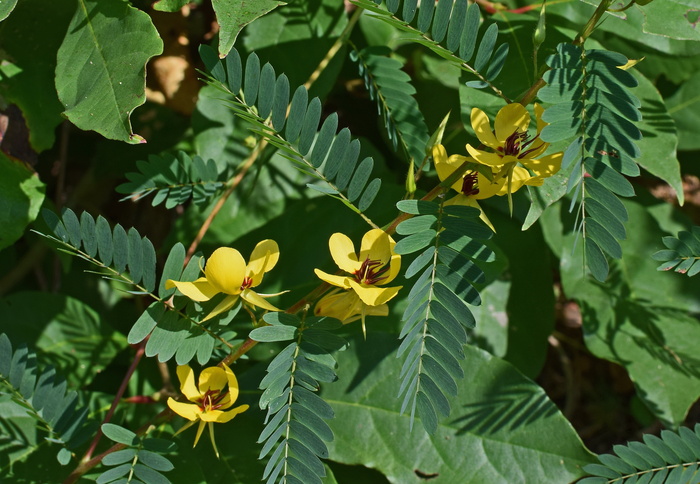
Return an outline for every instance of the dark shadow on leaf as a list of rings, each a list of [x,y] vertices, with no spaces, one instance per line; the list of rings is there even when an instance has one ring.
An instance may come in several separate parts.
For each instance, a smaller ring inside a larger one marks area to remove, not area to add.
[[[512,431],[541,419],[553,416],[557,413],[557,408],[547,397],[543,392],[522,382],[504,382],[500,383],[496,380],[492,382],[490,390],[481,401],[467,404],[461,408],[467,411],[460,417],[454,420],[451,424],[458,427],[457,435],[472,433],[484,436],[496,434],[501,431]]]
[[[359,339],[355,339],[351,344],[352,351],[358,352],[357,354],[362,356],[357,358],[360,363],[358,368],[347,388],[346,393],[351,393],[356,387],[360,385],[365,378],[372,373],[372,370],[376,368],[383,359],[389,356],[395,357],[398,344],[398,340],[396,340],[396,345],[392,346],[386,345],[367,345],[363,349]],[[368,338],[372,337],[371,333]],[[370,347],[372,351],[368,351]]]
[[[642,114],[644,122],[652,127],[652,131],[646,130],[642,130],[643,136],[648,138],[657,137],[659,133],[676,133],[676,128],[675,123],[669,114],[664,104],[660,101],[656,99],[642,99],[642,106],[640,110]]]

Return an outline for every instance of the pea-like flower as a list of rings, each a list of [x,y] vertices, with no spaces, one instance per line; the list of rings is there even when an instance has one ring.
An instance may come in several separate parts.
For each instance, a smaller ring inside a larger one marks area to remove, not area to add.
[[[190,366],[182,365],[177,367],[177,373],[180,383],[180,388],[185,397],[192,403],[180,402],[172,398],[168,399],[167,404],[171,410],[189,421],[175,435],[180,433],[198,422],[199,424],[193,447],[197,445],[205,426],[209,427],[210,438],[217,457],[219,456],[214,437],[213,423],[226,423],[249,408],[249,405],[243,405],[230,409],[238,398],[239,390],[238,383],[234,373],[229,367],[223,363],[222,367],[210,367],[203,370],[199,376],[198,384],[196,386],[194,372]]]
[[[512,168],[511,177],[510,192],[508,191],[507,178],[508,170],[492,169],[492,179],[490,180],[481,173],[476,171],[468,171],[450,187],[459,193],[444,204],[446,205],[462,205],[474,207],[480,210],[480,217],[491,229],[495,231],[494,227],[477,201],[496,196],[501,196],[515,192],[534,177],[523,167],[516,166]],[[463,156],[455,154],[448,156],[443,145],[435,145],[432,150],[432,155],[438,176],[441,181],[446,180],[466,162],[475,163],[473,158]]]
[[[219,293],[223,293],[227,295],[202,321],[206,321],[232,308],[238,300],[239,297],[248,304],[272,311],[281,311],[263,298],[282,294],[259,294],[251,289],[262,283],[263,275],[271,270],[279,260],[279,248],[275,241],[267,239],[257,244],[252,253],[250,261],[247,265],[240,252],[232,248],[225,247],[215,250],[207,261],[204,271],[205,276],[192,282],[183,282],[171,280],[166,281],[166,288],[176,287],[182,294],[195,301],[200,302],[207,301]]]
[[[473,108],[471,114],[471,123],[476,135],[481,143],[495,151],[491,152],[475,148],[468,144],[466,147],[469,154],[476,162],[493,167],[497,177],[506,179],[506,193],[514,193],[522,184],[533,185],[541,185],[546,177],[552,176],[560,169],[563,156],[562,152],[541,156],[550,145],[540,139],[541,130],[548,124],[542,120],[543,108],[537,103],[534,107],[537,124],[537,130],[535,136],[529,136],[527,131],[531,120],[528,111],[517,102],[502,107],[497,114],[493,131],[488,117],[481,109]],[[524,177],[524,173],[515,174],[518,163],[535,175]]]
[[[395,241],[381,229],[371,229],[362,238],[359,254],[355,253],[355,248],[350,238],[340,233],[334,233],[329,240],[329,246],[332,258],[337,265],[347,275],[334,275],[315,269],[317,276],[324,281],[347,292],[333,293],[323,298],[315,307],[315,314],[334,317],[349,323],[358,314],[362,320],[363,332],[365,328],[364,320],[366,315],[388,315],[387,302],[397,295],[402,286],[382,287],[395,279],[400,270],[401,256],[394,252]]]

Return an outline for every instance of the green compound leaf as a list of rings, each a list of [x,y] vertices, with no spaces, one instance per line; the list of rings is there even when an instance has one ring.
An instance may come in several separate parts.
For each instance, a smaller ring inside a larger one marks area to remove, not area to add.
[[[119,0],[78,0],[78,7],[58,52],[56,74],[56,87],[59,98],[65,110],[63,114],[78,127],[84,130],[94,130],[108,138],[133,143],[146,142],[143,138],[132,131],[129,117],[134,109],[145,102],[145,64],[152,57],[162,52],[162,42],[148,15]]]
[[[486,248],[482,242],[493,234],[479,219],[479,211],[469,207],[444,207],[432,202],[407,200],[397,203],[397,207],[406,213],[422,214],[404,221],[397,226],[397,234],[409,234],[397,242],[395,249],[398,254],[406,254],[422,251],[407,268],[406,276],[413,276],[422,271],[409,293],[409,301],[402,318],[404,325],[401,331],[402,342],[396,355],[404,358],[398,397],[403,397],[401,412],[407,411],[410,415],[409,424],[412,428],[416,413],[428,434],[437,431],[440,417],[449,417],[451,408],[447,398],[457,393],[457,380],[465,376],[458,363],[465,357],[461,347],[466,341],[465,327],[473,327],[475,322],[468,305],[481,305],[481,299],[473,284],[484,279],[484,273],[474,264],[473,259],[483,257]],[[469,240],[452,249],[448,243],[467,238]]]
[[[0,225],[2,229],[0,236],[0,250],[11,245],[21,237],[27,227],[37,216],[45,195],[45,186],[32,170],[19,161],[12,161],[0,152]]]
[[[218,167],[214,160],[210,159],[205,162],[201,157],[197,156],[190,158],[184,151],[180,151],[175,155],[166,152],[159,156],[151,155],[148,161],[137,161],[136,166],[140,172],[128,172],[125,176],[130,181],[116,187],[117,192],[130,195],[121,200],[133,199],[137,200],[155,193],[152,203],[153,207],[165,202],[165,208],[170,209],[185,203],[191,198],[196,205],[206,205],[216,194],[222,188],[225,177],[225,165]]]
[[[269,456],[262,478],[269,484],[278,482],[321,483],[321,478],[326,477],[326,470],[319,458],[327,458],[329,454],[325,444],[334,440],[333,433],[325,420],[333,418],[334,414],[329,405],[316,394],[320,382],[332,382],[336,380],[335,368],[336,362],[329,352],[316,345],[322,335],[342,339],[323,328],[336,329],[340,326],[339,321],[328,318],[309,318],[303,322],[296,316],[283,313],[267,313],[263,319],[272,325],[251,330],[251,337],[260,341],[282,341],[281,336],[288,340],[291,336],[297,339],[281,350],[268,366],[267,373],[259,385],[263,391],[259,402],[261,409],[268,409],[264,427],[258,439],[262,446],[259,459]],[[330,350],[338,349],[340,345],[334,345]],[[347,345],[343,339],[341,345]]]
[[[220,61],[211,48],[203,45],[200,49],[200,54],[212,77],[208,82],[236,97],[229,105],[236,115],[251,123],[251,131],[262,137],[279,150],[279,154],[290,161],[301,171],[322,181],[324,185],[306,184],[309,188],[328,195],[340,201],[354,212],[361,214],[368,209],[377,195],[381,186],[381,179],[369,179],[373,162],[371,158],[358,159],[361,149],[359,140],[353,139],[348,129],[344,128],[336,134],[338,119],[335,113],[328,115],[319,129],[321,113],[321,102],[317,97],[308,102],[308,94],[303,86],[296,89],[289,106],[290,86],[285,73],[276,77],[274,69],[268,64],[261,67],[259,57],[254,53],[249,54],[243,70],[238,52],[234,49],[226,59]],[[289,118],[284,118],[289,108]],[[242,85],[243,95],[239,96]]]
[[[417,2],[412,0],[404,2],[404,8],[399,12],[399,1],[387,2],[386,9],[376,6],[382,2],[368,0],[353,0],[354,4],[367,10],[369,14],[408,34],[407,40],[423,45],[461,69],[473,75],[478,79],[465,83],[469,87],[480,89],[488,87],[501,97],[505,97],[501,91],[492,84],[500,73],[506,60],[509,48],[508,44],[502,44],[496,48],[498,33],[498,24],[492,24],[486,29],[480,41],[477,43],[480,16],[478,5],[473,4],[467,8],[467,0],[459,0],[455,2],[448,0],[439,0],[436,7],[435,2],[422,2],[418,10],[418,19],[416,23],[412,23],[416,12]],[[477,54],[473,64],[469,63],[475,51]]]
[[[0,423],[6,438],[14,439],[14,445],[24,447],[27,453],[37,450],[37,444],[22,438],[20,426],[15,424],[18,416],[26,416],[32,419],[42,438],[38,443],[42,443],[45,439],[60,446],[58,458],[63,462],[67,461],[66,449],[74,450],[86,441],[94,432],[96,425],[87,420],[88,408],[78,405],[78,394],[74,391],[67,391],[66,381],[59,377],[53,367],[48,367],[39,371],[36,354],[24,344],[17,345],[13,351],[13,346],[6,334],[0,332],[0,349],[3,353],[0,357],[0,387],[5,395],[2,402],[3,410],[0,414]]]
[[[212,0],[212,5],[216,14],[217,20],[220,26],[218,53],[221,58],[225,57],[229,52],[233,46],[240,31],[248,24],[278,7],[287,3],[276,0],[257,0],[253,2],[245,0]]]
[[[376,333],[364,343],[360,341],[356,351],[342,353],[337,356],[339,377],[337,382],[324,385],[322,395],[331,405],[337,417],[329,423],[336,439],[328,445],[333,459],[341,463],[370,466],[385,475],[390,482],[415,483],[423,481],[418,475],[436,475],[436,482],[474,484],[505,482],[523,482],[523,476],[527,476],[527,482],[550,483],[572,482],[582,475],[580,467],[593,461],[593,457],[584,447],[575,431],[538,385],[526,378],[511,365],[473,346],[464,347],[465,355],[460,365],[467,378],[457,381],[457,397],[446,396],[452,410],[450,419],[436,423],[436,431],[430,439],[418,429],[408,432],[409,418],[397,412],[395,396],[399,388],[398,376],[403,363],[392,356],[396,347],[395,337]],[[367,450],[367,442],[381,441],[383,445]],[[373,370],[367,374],[360,369],[371,362]],[[401,439],[386,439],[400,432],[405,436]],[[434,406],[429,397],[426,402]]]
[[[417,102],[413,96],[415,89],[410,83],[411,79],[409,75],[402,70],[403,64],[397,60],[387,56],[392,52],[389,48],[376,46],[351,52],[351,58],[358,63],[359,69],[371,98],[376,101],[379,110],[382,114],[389,139],[393,144],[393,149],[397,150],[400,142],[402,153],[406,154],[406,160],[412,159],[418,164],[424,158],[429,136],[426,124]]]
[[[604,223],[614,218],[624,223],[626,212],[616,196],[627,197],[635,195],[633,187],[626,177],[638,176],[640,172],[637,162],[642,153],[635,142],[642,140],[642,133],[637,126],[642,118],[639,108],[642,104],[630,89],[638,86],[637,78],[627,71],[620,68],[628,59],[619,53],[601,50],[585,50],[572,44],[561,43],[557,47],[557,53],[546,58],[550,69],[543,77],[548,84],[537,93],[543,101],[551,104],[542,117],[549,125],[542,130],[542,139],[549,142],[572,140],[565,152],[563,172],[570,170],[567,190],[574,190],[581,221],[576,228],[583,236],[585,261],[592,275],[600,281],[605,281],[610,269],[605,253],[615,259],[621,256],[619,242],[627,234],[617,223],[608,230]],[[679,173],[664,160],[663,166],[658,161],[647,158],[643,166],[678,187],[680,182]],[[656,116],[644,116],[653,118],[645,128],[645,135],[656,138],[654,133],[665,120]],[[645,96],[647,104],[659,104],[646,84],[635,91]],[[586,204],[593,199],[593,210],[589,211]],[[555,196],[563,196],[560,183]],[[656,143],[654,139],[646,148]]]
[[[613,449],[615,454],[602,454],[597,457],[601,464],[589,464],[584,467],[584,471],[593,476],[580,481],[589,483],[598,482],[607,482],[611,479],[627,482],[639,476],[647,482],[670,482],[687,483],[697,481],[698,463],[700,459],[700,424],[696,424],[694,431],[686,427],[681,427],[678,432],[663,430],[660,438],[653,435],[643,435],[644,442],[632,442],[625,445],[615,445]]]

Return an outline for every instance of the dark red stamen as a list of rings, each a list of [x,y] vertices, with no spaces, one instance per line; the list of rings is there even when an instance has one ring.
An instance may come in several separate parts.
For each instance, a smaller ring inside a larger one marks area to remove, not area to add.
[[[462,193],[467,196],[473,195],[477,195],[479,193],[478,182],[478,172],[467,173],[463,178]]]
[[[212,390],[210,389],[205,392],[204,396],[199,399],[198,404],[199,408],[203,411],[207,411],[216,410],[223,406],[221,402],[228,394],[228,392],[223,392],[220,390]]]
[[[245,277],[241,285],[241,290],[244,290],[250,288],[252,285],[253,280],[249,277]]]
[[[514,156],[521,159],[539,148],[539,147],[532,148],[528,150],[522,151],[539,138],[539,133],[530,139],[525,132],[516,131],[507,138],[502,149],[499,146],[499,151],[502,151],[506,155]]]
[[[388,264],[382,267],[381,261],[370,260],[368,256],[362,264],[360,268],[353,274],[357,282],[372,285],[386,278],[384,274],[389,268]]]

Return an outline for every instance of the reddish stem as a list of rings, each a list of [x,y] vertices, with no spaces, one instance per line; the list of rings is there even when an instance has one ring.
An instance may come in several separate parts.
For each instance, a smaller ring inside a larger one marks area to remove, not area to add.
[[[111,419],[115,411],[117,406],[126,390],[129,381],[145,352],[145,345],[149,338],[145,338],[138,346],[132,362],[122,381],[122,382],[102,423],[108,423]],[[81,460],[83,463],[90,460],[92,455],[96,448],[102,436],[102,432],[99,428],[91,444],[83,458]]]

